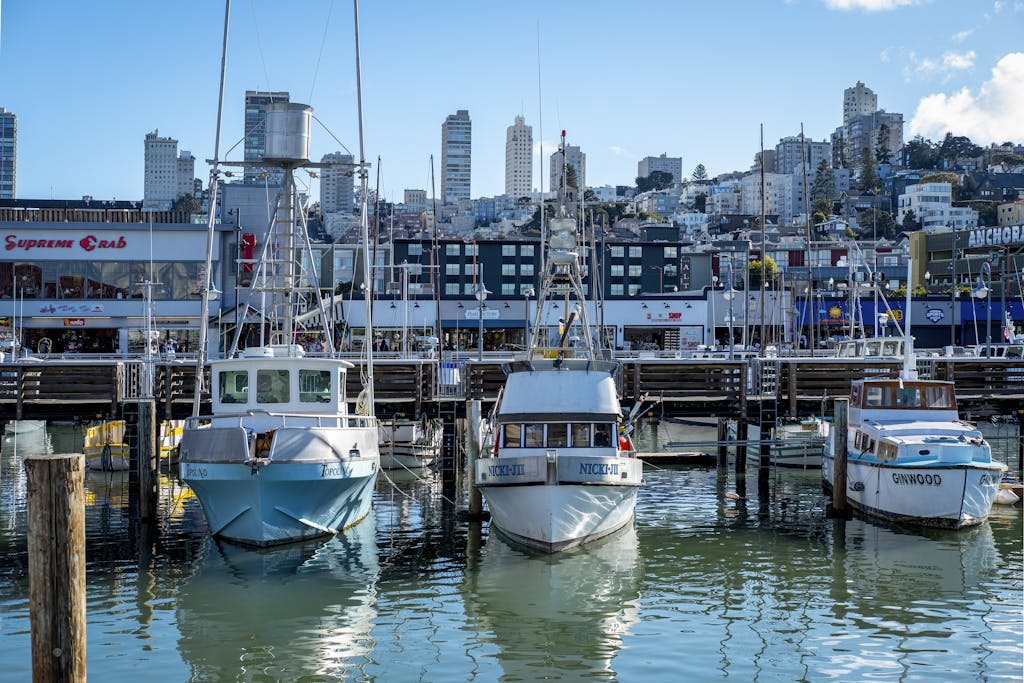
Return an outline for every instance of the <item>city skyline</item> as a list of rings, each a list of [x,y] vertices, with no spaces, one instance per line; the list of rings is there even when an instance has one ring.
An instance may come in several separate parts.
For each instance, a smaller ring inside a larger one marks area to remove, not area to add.
[[[519,115],[533,128],[535,151],[543,144],[544,160],[534,155],[533,178],[538,190],[561,129],[568,130],[567,142],[587,152],[587,181],[591,186],[633,184],[639,160],[662,153],[681,158],[684,177],[702,162],[710,176],[749,169],[759,145],[759,125],[764,123],[766,150],[804,127],[808,139],[824,140],[843,123],[843,91],[861,81],[877,95],[879,108],[904,114],[906,140],[918,133],[939,140],[947,130],[980,143],[1024,140],[1023,51],[1009,51],[1024,16],[1022,0],[962,3],[951,0],[781,0],[748,4],[741,13],[727,7],[654,2],[644,5],[643,30],[620,29],[627,17],[617,3],[568,3],[555,14],[540,3],[526,2],[513,14],[468,2],[446,3],[443,8],[406,4],[400,12],[364,3],[360,8],[367,160],[381,159],[382,196],[400,202],[405,189],[431,189],[431,154],[440,197],[441,153],[438,128],[448,114],[466,108],[473,122],[472,197],[504,192],[506,128]],[[194,2],[171,7],[115,2],[85,6],[64,2],[7,6],[0,18],[0,105],[18,116],[18,198],[143,199],[144,136],[157,128],[194,154],[196,175],[206,184],[213,154],[223,5]],[[308,103],[328,130],[314,122],[312,158],[338,150],[359,155],[351,6],[320,3],[297,14],[268,1],[256,0],[248,6],[234,5],[230,27],[221,157],[242,159],[242,101],[247,90],[289,91],[292,101]],[[538,114],[538,70],[541,82],[543,120]]]

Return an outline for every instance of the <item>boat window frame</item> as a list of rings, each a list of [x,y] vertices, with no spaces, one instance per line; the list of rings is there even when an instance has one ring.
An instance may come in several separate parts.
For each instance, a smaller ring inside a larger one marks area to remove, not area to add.
[[[234,404],[246,404],[249,400],[249,374],[247,370],[221,370],[218,374],[218,399],[221,403]],[[230,391],[224,391],[229,388],[228,385],[233,377],[234,389]],[[244,380],[244,382],[239,382],[239,380]]]
[[[507,423],[502,426],[502,443],[505,448],[521,448],[522,446],[523,428],[521,423]],[[516,430],[515,439],[510,441],[510,431]]]
[[[300,403],[326,404],[331,402],[332,390],[332,377],[336,374],[327,369],[298,368],[298,375],[299,386],[298,399]],[[323,383],[326,378],[326,385]]]
[[[290,389],[291,373],[289,368],[256,368],[256,404],[280,404],[290,402]],[[267,388],[260,389],[265,377]]]

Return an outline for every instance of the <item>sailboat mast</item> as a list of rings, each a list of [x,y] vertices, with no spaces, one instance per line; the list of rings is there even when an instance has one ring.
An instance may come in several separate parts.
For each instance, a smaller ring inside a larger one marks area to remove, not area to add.
[[[214,154],[211,167],[209,187],[207,239],[204,277],[205,281],[202,296],[200,319],[200,331],[196,366],[192,415],[198,417],[204,383],[204,371],[207,355],[209,306],[212,278],[212,260],[218,179],[219,154],[225,86],[226,60],[230,11],[230,0],[225,0],[225,10],[222,43],[222,54],[219,83],[219,91]]]
[[[374,384],[372,308],[372,274],[370,262],[368,224],[368,175],[365,158],[364,126],[361,81],[361,71],[358,0],[353,0],[355,39],[355,53],[360,163],[360,174],[362,193],[360,226],[363,251],[364,278],[371,278],[364,288],[364,302],[366,319],[363,345],[366,356],[366,378],[365,387],[368,409],[372,415],[374,411]]]
[[[808,335],[810,354],[813,358],[816,341],[815,336],[815,325],[812,317],[814,312],[812,284],[811,247],[811,233],[809,207],[807,168],[807,157],[803,125],[801,121],[801,151],[804,194],[804,207],[806,250],[805,254],[807,278],[807,296],[805,301],[809,331]]]
[[[761,155],[759,164],[760,168],[761,193],[760,214],[761,244],[760,248],[761,257],[760,300],[759,304],[760,314],[760,355],[764,357],[767,344],[765,317],[765,297],[767,274],[766,234],[765,197],[764,141],[763,123],[760,127],[760,141]]]

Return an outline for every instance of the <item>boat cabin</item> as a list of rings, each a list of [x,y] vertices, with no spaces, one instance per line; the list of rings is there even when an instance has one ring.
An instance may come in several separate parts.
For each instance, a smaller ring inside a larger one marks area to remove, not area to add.
[[[353,367],[349,362],[332,359],[304,358],[302,354],[289,350],[279,356],[272,347],[248,350],[239,358],[212,362],[213,383],[213,413],[259,410],[273,412],[327,413],[336,414],[345,410],[344,392],[346,368]]]
[[[851,405],[863,409],[908,409],[941,410],[956,409],[956,402],[953,384],[944,382],[918,382],[891,380],[893,381],[876,381],[853,385],[851,396]]]
[[[502,424],[500,446],[504,449],[577,449],[592,448],[607,449],[614,448],[613,436],[616,432],[616,424],[609,422],[574,422],[570,423],[562,422],[517,422]],[[514,455],[528,454],[519,452]]]
[[[902,357],[904,353],[904,338],[890,337],[876,337],[871,338],[842,341],[837,344],[837,356],[841,358],[853,358]]]

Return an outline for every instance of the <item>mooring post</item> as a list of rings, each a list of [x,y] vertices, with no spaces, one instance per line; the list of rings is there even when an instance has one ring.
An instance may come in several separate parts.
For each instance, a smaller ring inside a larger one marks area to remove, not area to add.
[[[832,508],[835,515],[844,517],[847,513],[847,454],[848,420],[849,398],[843,397],[834,399],[834,419],[832,427],[833,451],[834,460],[833,465]]]
[[[748,428],[747,422],[742,418],[737,421],[736,437],[737,441],[735,471],[737,476],[745,476],[747,452]]]
[[[28,560],[30,591],[30,623],[33,681],[86,681],[85,529],[84,499],[84,454],[79,454],[29,455],[25,460],[28,495]]]
[[[718,464],[721,468],[727,465],[728,453],[728,448],[727,444],[728,436],[728,418],[718,418],[717,428],[717,437],[718,447],[717,456]]]
[[[770,447],[769,443],[772,435],[772,423],[762,423],[759,426],[759,467],[758,471],[759,493],[764,501],[768,500],[770,458]]]
[[[135,448],[130,450],[129,456],[131,460],[129,464],[130,473],[129,484],[135,487],[138,503],[138,517],[143,520],[153,520],[157,518],[158,502],[158,474],[157,470],[159,463],[156,433],[156,403],[154,399],[143,399],[138,402],[137,425],[137,443]]]
[[[467,412],[467,436],[466,440],[468,467],[469,506],[468,514],[471,519],[477,519],[481,517],[483,512],[482,497],[481,493],[475,485],[475,475],[476,463],[479,457],[481,448],[481,401],[477,399],[468,401]]]

